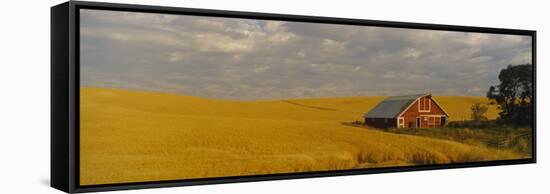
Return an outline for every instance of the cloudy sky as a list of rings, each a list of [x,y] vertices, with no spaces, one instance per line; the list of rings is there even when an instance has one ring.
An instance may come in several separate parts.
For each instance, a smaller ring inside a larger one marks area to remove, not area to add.
[[[436,95],[484,95],[489,86],[498,83],[498,72],[509,64],[531,63],[531,37],[524,36],[438,31],[292,22],[173,15],[89,10],[81,10],[80,34],[81,58],[81,86],[88,86],[134,89],[167,92],[214,98],[251,100],[258,99],[382,95],[398,95],[430,92]]]

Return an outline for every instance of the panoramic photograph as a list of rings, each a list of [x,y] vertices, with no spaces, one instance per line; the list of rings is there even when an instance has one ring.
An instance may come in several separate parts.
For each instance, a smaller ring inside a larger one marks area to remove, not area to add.
[[[80,51],[79,185],[84,186],[108,184],[279,174],[464,163],[532,158],[533,120],[533,58],[532,36],[332,24],[131,12],[81,9],[79,33]]]

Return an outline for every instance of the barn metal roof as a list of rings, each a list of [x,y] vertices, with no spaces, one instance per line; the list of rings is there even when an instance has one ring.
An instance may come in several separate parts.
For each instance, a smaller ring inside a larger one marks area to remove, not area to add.
[[[394,96],[386,98],[366,114],[365,113],[364,117],[369,118],[395,118],[417,99],[425,96],[429,96],[432,94],[415,94],[417,95],[398,96]]]

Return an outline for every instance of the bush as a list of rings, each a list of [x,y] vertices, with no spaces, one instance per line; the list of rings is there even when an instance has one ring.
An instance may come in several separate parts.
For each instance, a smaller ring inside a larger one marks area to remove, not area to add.
[[[488,120],[485,114],[488,110],[488,107],[480,103],[476,103],[471,106],[471,119],[475,121],[483,121]]]

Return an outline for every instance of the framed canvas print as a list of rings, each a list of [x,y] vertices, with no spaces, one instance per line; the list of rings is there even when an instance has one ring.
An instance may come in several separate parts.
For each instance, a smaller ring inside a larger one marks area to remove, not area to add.
[[[89,2],[70,1],[53,7],[51,13],[52,78],[51,181],[52,187],[68,192],[83,192],[330,176],[531,163],[536,161],[535,133],[536,105],[536,42],[535,31],[304,16]]]

